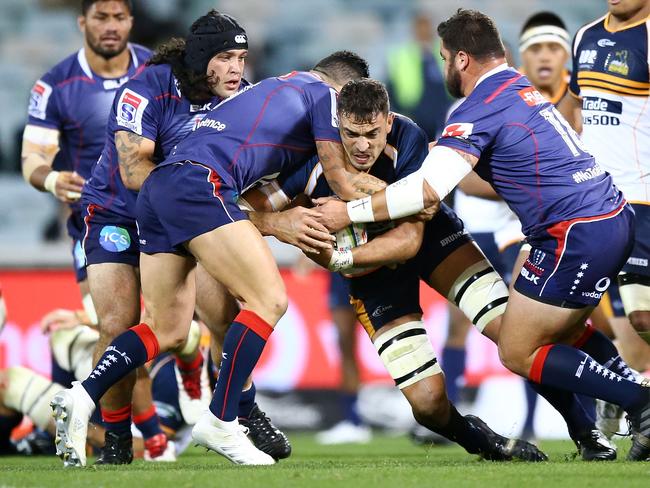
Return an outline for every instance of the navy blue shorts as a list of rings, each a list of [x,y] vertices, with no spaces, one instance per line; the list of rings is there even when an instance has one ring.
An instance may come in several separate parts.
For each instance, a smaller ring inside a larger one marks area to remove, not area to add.
[[[330,281],[328,295],[328,301],[329,309],[333,309],[350,308],[351,306],[350,302],[349,285],[348,280],[338,273],[330,273]]]
[[[602,216],[575,219],[558,223],[547,229],[545,236],[528,240],[532,249],[515,282],[515,289],[521,293],[540,302],[567,308],[581,308],[589,306],[596,306],[627,260],[633,246],[634,224],[634,213],[629,205],[624,205],[615,211]]]
[[[85,234],[83,240],[83,248],[87,265],[107,263],[119,263],[139,267],[139,252],[137,227],[135,221],[93,204],[85,205],[84,215],[85,227]]]
[[[83,237],[85,233],[85,227],[82,214],[81,213],[73,210],[67,220],[66,224],[67,232],[72,240],[72,248],[73,262],[76,280],[78,283],[86,280],[87,278],[86,263],[82,243]]]
[[[138,196],[136,211],[140,238],[140,251],[147,254],[164,253],[188,254],[183,245],[189,240],[219,227],[249,218],[237,205],[238,193],[230,176],[226,173],[222,176],[213,169],[200,163],[185,161],[155,168],[145,181]]]
[[[440,209],[437,213],[425,226],[423,241],[419,251],[415,258],[418,264],[418,273],[423,280],[427,281],[436,267],[455,251],[462,246],[473,241],[472,237],[466,230],[462,221],[451,208],[442,203]]]
[[[628,259],[622,270],[628,273],[633,273],[645,276],[650,276],[650,205],[633,203],[631,204],[636,216],[636,228],[634,238],[634,246]]]
[[[350,279],[350,294],[359,320],[371,336],[386,324],[407,314],[422,314],[420,303],[420,279],[428,281],[435,268],[462,245],[472,242],[472,238],[466,231],[462,222],[450,208],[443,204],[439,212],[425,226],[423,242],[417,255],[407,262],[394,268],[384,267],[366,275]]]

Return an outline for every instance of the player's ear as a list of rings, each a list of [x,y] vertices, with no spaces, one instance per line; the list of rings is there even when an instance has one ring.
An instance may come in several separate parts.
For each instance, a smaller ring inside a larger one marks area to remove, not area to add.
[[[394,114],[393,112],[389,112],[387,118],[387,133],[389,133],[391,132],[394,119]]]
[[[77,23],[80,31],[83,33],[85,33],[86,20],[84,15],[79,15],[77,19]]]
[[[456,68],[460,71],[465,71],[467,68],[469,64],[469,54],[464,51],[458,51],[455,57],[454,61]]]

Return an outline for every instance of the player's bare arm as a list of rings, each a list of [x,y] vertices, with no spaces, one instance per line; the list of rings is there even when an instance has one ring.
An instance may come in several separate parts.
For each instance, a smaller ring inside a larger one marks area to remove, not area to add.
[[[340,143],[329,141],[317,141],[316,144],[319,158],[324,170],[325,176],[331,189],[344,200],[350,200],[374,194],[386,187],[386,184],[381,180],[367,173],[356,171],[352,166],[345,163],[346,157],[343,147]]]
[[[296,246],[306,253],[317,253],[323,250],[333,249],[331,243],[334,238],[318,220],[319,212],[314,209],[299,205],[299,203],[308,204],[309,200],[300,195],[290,202],[275,183],[271,182],[261,187],[247,191],[239,202],[250,209],[248,214],[251,221],[263,236],[273,236],[282,242]]]
[[[568,90],[556,108],[579,135],[582,131],[582,100],[578,97],[569,91]]]
[[[416,255],[421,246],[424,234],[424,222],[409,220],[404,220],[395,227],[382,234],[377,236],[368,242],[352,249],[352,262],[354,267],[367,268],[373,268],[383,266],[388,266],[403,263]],[[332,261],[333,249],[322,250],[319,255],[309,256],[320,265],[329,269]]]
[[[136,191],[140,189],[144,181],[155,166],[153,162],[153,156],[155,148],[155,142],[147,138],[129,131],[117,131],[115,134],[115,142],[117,151],[121,177],[123,182],[127,188]]]
[[[321,221],[331,232],[338,231],[353,222],[369,222],[393,220],[423,212],[429,214],[436,211],[441,202],[476,165],[478,158],[465,152],[442,146],[434,146],[418,171],[390,185],[385,189],[371,196],[346,203],[331,199],[316,199],[323,216]]]
[[[64,171],[53,171],[52,166],[55,157],[59,150],[59,130],[41,127],[29,124],[25,129],[22,145],[21,160],[23,177],[32,186],[40,191],[49,191],[60,200],[66,203],[75,202],[80,196],[84,179],[74,172]]]
[[[491,200],[502,200],[490,184],[484,180],[476,173],[472,171],[458,184],[458,188],[466,194],[473,196]]]

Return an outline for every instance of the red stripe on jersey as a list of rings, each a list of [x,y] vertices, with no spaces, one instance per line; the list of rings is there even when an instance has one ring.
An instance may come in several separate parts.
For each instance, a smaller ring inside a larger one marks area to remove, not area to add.
[[[519,79],[524,75],[518,73],[517,75],[511,78],[506,81],[495,90],[489,97],[484,100],[484,103],[487,104],[491,103],[494,99],[510,85]]]

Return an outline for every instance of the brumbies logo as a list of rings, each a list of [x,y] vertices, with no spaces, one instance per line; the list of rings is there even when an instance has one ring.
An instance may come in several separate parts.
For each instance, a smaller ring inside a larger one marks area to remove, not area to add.
[[[121,93],[117,106],[117,113],[116,120],[118,125],[125,127],[142,136],[142,119],[144,111],[149,102],[146,98],[135,92],[127,88]]]
[[[473,129],[473,123],[455,123],[446,126],[443,132],[441,137],[456,137],[465,138],[469,137],[472,133]]]

